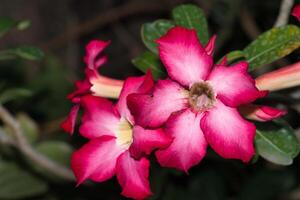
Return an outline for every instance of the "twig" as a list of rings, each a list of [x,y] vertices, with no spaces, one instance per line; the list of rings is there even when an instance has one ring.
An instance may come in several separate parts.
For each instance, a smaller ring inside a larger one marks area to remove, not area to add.
[[[276,21],[274,25],[274,27],[278,27],[286,25],[288,21],[291,9],[293,5],[294,1],[295,0],[282,0],[280,8],[279,14]]]
[[[20,150],[21,154],[22,153],[38,165],[48,171],[60,177],[70,181],[74,181],[75,180],[72,172],[67,168],[58,164],[39,153],[35,151],[24,136],[24,134],[22,130],[18,121],[1,105],[0,106],[0,119],[2,119],[3,123],[4,123],[11,128],[13,135],[14,136],[16,140],[14,144],[15,147]]]
[[[59,47],[65,44],[70,41],[78,38],[83,35],[88,33],[100,27],[119,20],[120,18],[134,14],[150,12],[156,11],[156,12],[161,10],[163,11],[169,8],[160,4],[155,1],[150,1],[146,3],[142,1],[135,0],[118,7],[113,8],[109,10],[102,12],[98,15],[92,19],[86,21],[78,25],[69,27],[59,35],[54,38],[42,46],[49,49],[54,49]]]

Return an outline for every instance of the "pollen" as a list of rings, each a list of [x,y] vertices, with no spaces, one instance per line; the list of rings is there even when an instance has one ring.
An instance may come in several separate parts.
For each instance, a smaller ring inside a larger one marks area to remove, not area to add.
[[[193,110],[198,111],[204,111],[212,107],[213,107],[216,97],[215,99],[215,94],[211,86],[206,82],[197,82],[199,83],[194,83],[191,87],[189,91],[189,103]]]
[[[131,126],[130,122],[123,118],[121,118],[121,119],[118,126],[116,133],[117,133],[117,143],[118,145],[124,147],[122,148],[128,149],[132,143],[133,141],[133,135],[132,124]]]

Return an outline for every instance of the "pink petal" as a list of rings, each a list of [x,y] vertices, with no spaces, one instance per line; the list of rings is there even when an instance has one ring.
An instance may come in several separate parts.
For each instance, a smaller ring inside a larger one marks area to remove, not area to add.
[[[214,50],[215,43],[216,37],[216,35],[213,35],[210,39],[208,43],[205,47],[205,49],[208,55],[212,55]]]
[[[131,157],[129,151],[125,151],[118,159],[116,172],[117,170],[117,178],[119,182],[123,189],[121,194],[129,198],[138,199],[144,199],[152,194],[150,187],[148,178],[149,176],[149,170],[150,162],[145,158],[144,157],[139,160],[136,160]]]
[[[157,40],[160,58],[166,68],[168,73],[170,77],[185,86],[190,86],[192,83],[197,82],[206,78],[210,71],[213,63],[212,57],[207,54],[207,53],[198,40],[197,35],[195,30],[191,30],[181,27],[175,27],[170,29],[166,34]]]
[[[87,79],[85,79],[81,81],[76,81],[75,84],[75,88],[76,88],[74,92],[68,95],[68,99],[72,101],[74,103],[79,103],[82,96],[89,93],[90,91],[91,84],[90,83]]]
[[[82,118],[82,123],[79,130],[81,134],[85,137],[90,139],[99,137],[105,135],[115,136],[115,131],[119,123],[120,118],[114,107],[112,103],[106,99],[90,95],[87,95],[82,98],[81,102],[84,112]]]
[[[295,6],[294,7],[291,14],[295,17],[300,21],[300,4],[298,4]]]
[[[129,150],[131,154],[134,158],[139,159],[143,154],[144,153],[148,155],[154,150],[158,148],[165,148],[169,146],[172,141],[172,139],[166,135],[164,131],[161,129],[151,130],[142,128],[141,126],[134,126],[133,131],[133,142],[130,147]]]
[[[179,84],[169,79],[164,80],[159,80],[156,85],[155,85],[151,94],[143,94],[145,95],[137,94],[130,94],[127,99],[129,108],[131,112],[135,119],[135,123],[144,127],[152,127],[152,128],[161,126],[168,118],[172,113],[180,110],[187,107],[187,95],[185,90]]]
[[[149,70],[144,76],[138,77],[130,77],[125,80],[119,99],[116,106],[121,116],[122,117],[133,123],[133,118],[127,106],[127,96],[132,93],[138,93],[142,94],[147,92],[153,87],[154,83],[151,72]]]
[[[71,167],[76,177],[78,185],[85,181],[85,180],[90,178],[94,181],[101,182],[110,179],[115,174],[116,170],[116,165],[117,159],[121,154],[124,150],[117,146],[115,138],[108,136],[104,136],[102,137],[93,139],[78,150],[73,153],[71,161]]]
[[[204,133],[206,139],[213,149],[221,156],[225,158],[241,159],[242,161],[247,162],[251,159],[254,154],[254,140],[256,128],[253,124],[243,119],[235,108],[228,107],[221,102],[222,101],[217,101],[214,108],[211,109],[206,113],[201,121],[201,127]]]
[[[156,151],[156,156],[160,164],[165,167],[172,167],[187,172],[189,168],[199,163],[205,155],[206,151],[207,143],[205,139],[202,131],[200,128],[200,121],[203,115],[201,114],[194,113],[189,109],[184,110],[186,111],[179,112],[171,116],[168,120],[166,124],[166,132],[168,136],[173,137],[173,141],[169,147],[165,149]]]
[[[61,127],[64,131],[70,133],[71,135],[73,134],[75,125],[78,112],[80,107],[79,104],[76,104],[76,105],[72,107],[70,112],[67,118],[62,122]]]
[[[100,66],[106,62],[107,58],[106,56],[103,56],[99,58],[96,57],[109,45],[110,42],[109,41],[107,42],[98,40],[94,40],[90,42],[89,43],[86,47],[86,54],[84,58],[84,60],[88,68],[91,69],[96,70]]]
[[[273,108],[268,106],[261,106],[250,104],[246,105],[244,105],[240,107],[239,106],[239,111],[240,111],[242,115],[249,119],[259,121],[265,122],[263,121],[268,121],[284,116],[287,112],[287,111],[280,109]]]
[[[100,75],[97,70],[92,70],[88,68],[85,69],[86,76],[89,81],[91,85],[90,89],[90,93],[91,93],[95,96],[105,97],[110,98],[118,98],[120,94],[124,81],[122,80],[114,79],[104,76]]]
[[[209,76],[208,79],[213,88],[216,93],[218,98],[227,105],[230,106],[235,107],[239,105],[246,104],[252,102],[258,98],[265,96],[268,93],[264,91],[260,91],[256,88],[254,79],[250,75],[247,71],[248,67],[247,62],[240,62],[233,66],[227,67],[218,65],[214,68],[212,72]]]

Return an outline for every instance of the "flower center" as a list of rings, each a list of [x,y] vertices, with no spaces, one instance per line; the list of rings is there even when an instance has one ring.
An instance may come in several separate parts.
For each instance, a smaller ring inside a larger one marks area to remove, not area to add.
[[[189,91],[189,103],[193,110],[194,109],[196,111],[204,111],[210,108],[214,105],[215,101],[215,95],[211,86],[206,82],[197,82],[199,83],[194,83],[191,87]]]
[[[122,118],[121,119],[116,132],[117,134],[117,144],[121,146],[126,149],[128,149],[131,144],[132,144],[133,140],[133,136],[132,125],[126,119]]]

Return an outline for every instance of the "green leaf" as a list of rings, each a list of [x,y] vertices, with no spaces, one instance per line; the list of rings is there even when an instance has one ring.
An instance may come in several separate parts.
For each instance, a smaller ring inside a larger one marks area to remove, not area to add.
[[[28,28],[31,24],[32,23],[28,20],[22,20],[18,22],[17,25],[17,29],[20,30],[24,30]]]
[[[46,141],[38,144],[35,146],[36,151],[42,154],[52,160],[58,163],[67,167],[71,166],[70,165],[70,160],[73,149],[68,143],[61,141]],[[49,178],[53,180],[54,181],[60,181],[59,177],[57,177],[49,172],[47,172],[42,168],[35,165],[29,161],[29,162],[36,171]]]
[[[157,55],[154,54],[149,51],[148,51],[143,54],[139,56],[132,60],[132,63],[140,70],[145,73],[146,73],[148,69],[151,69],[152,74],[154,78],[156,80],[165,76],[165,72],[163,67]]]
[[[16,99],[24,98],[28,97],[32,95],[32,92],[29,90],[22,88],[13,88],[15,89],[11,89],[5,90],[6,91],[0,93],[0,103],[3,104]]]
[[[69,166],[70,162],[70,158],[73,151],[72,147],[69,144],[62,141],[46,141],[40,143],[36,146],[36,150],[42,154],[53,160],[62,165]]]
[[[228,63],[232,63],[234,61],[245,57],[244,52],[239,50],[235,50],[237,51],[228,52],[230,53],[226,54],[226,58]],[[225,56],[223,58],[218,61],[219,64],[222,60],[223,60]]]
[[[11,29],[17,24],[17,22],[11,18],[0,18],[0,37],[1,37]]]
[[[31,197],[43,194],[44,193],[48,190],[48,187],[46,183],[36,177],[35,177],[15,164],[13,163],[7,163],[3,161],[0,161],[0,199],[22,199]]]
[[[20,113],[18,114],[17,115],[17,120],[19,121],[21,128],[23,131],[27,139],[30,143],[33,143],[37,141],[39,133],[39,129],[37,123],[32,119],[25,113]]]
[[[17,27],[18,30],[23,30],[29,27],[30,25],[30,21],[28,20],[24,20],[18,21],[11,18],[5,17],[7,18],[0,18],[0,37],[1,37],[7,33],[10,30],[15,27]]]
[[[208,26],[207,23],[206,18],[203,11],[198,7],[194,5],[188,4],[186,5],[181,5],[173,9],[172,14],[174,21],[175,19],[175,24],[184,27],[191,29],[196,29],[198,37],[202,44],[206,44],[208,42],[209,38]]]
[[[0,51],[0,60],[2,60],[13,59],[17,57],[29,60],[39,60],[43,58],[44,57],[44,53],[39,49],[35,47],[25,46],[23,47],[13,48],[11,49]]]
[[[157,45],[155,42],[155,40],[159,38],[166,33],[169,29],[173,27],[174,25],[172,21],[166,20],[160,19],[162,20],[157,20],[151,23],[147,23],[143,24],[141,31],[141,34],[142,40],[147,48],[151,51],[156,54],[158,54]]]
[[[293,25],[288,25],[283,27],[273,28],[267,31],[261,35],[248,46],[244,49],[244,53],[250,65],[249,70],[253,70],[258,68],[263,65],[268,64],[285,56],[289,54],[296,49],[300,47],[300,30],[297,26]]]
[[[271,127],[257,128],[256,133],[255,144],[258,154],[267,160],[276,164],[283,165],[290,165],[293,163],[293,159],[298,155],[299,151],[299,144],[292,128],[288,125],[282,120],[276,120],[274,124],[273,123]]]

